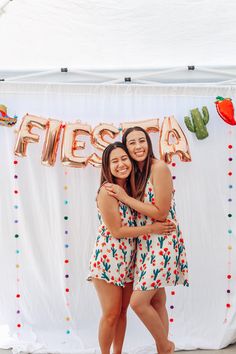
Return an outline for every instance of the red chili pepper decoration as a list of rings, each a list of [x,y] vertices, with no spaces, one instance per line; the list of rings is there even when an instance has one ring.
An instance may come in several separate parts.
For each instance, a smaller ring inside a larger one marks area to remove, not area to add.
[[[6,117],[6,112],[0,109],[0,114],[3,116],[1,117]]]
[[[17,119],[16,115],[14,118],[9,117],[7,114],[7,107],[4,105],[0,104],[0,126],[2,125],[4,126],[11,127],[16,124],[17,120],[16,117]]]
[[[220,96],[217,96],[216,99],[217,101],[215,102],[217,111],[219,115],[227,124],[232,125],[236,125],[236,122],[234,116],[234,107],[231,98],[224,98]]]

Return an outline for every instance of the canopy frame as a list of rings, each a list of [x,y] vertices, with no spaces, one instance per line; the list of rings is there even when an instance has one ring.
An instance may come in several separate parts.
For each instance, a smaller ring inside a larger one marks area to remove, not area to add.
[[[4,82],[21,83],[27,82],[30,83],[46,83],[50,84],[57,83],[68,83],[108,85],[136,84],[153,86],[158,85],[184,85],[188,84],[195,85],[201,84],[202,85],[236,85],[236,67],[208,67],[202,66],[197,67],[192,65],[190,66],[185,66],[166,68],[161,68],[149,70],[140,69],[110,70],[83,70],[71,68],[49,69],[51,70],[19,71],[15,72],[11,71],[7,71],[0,73],[0,81]]]

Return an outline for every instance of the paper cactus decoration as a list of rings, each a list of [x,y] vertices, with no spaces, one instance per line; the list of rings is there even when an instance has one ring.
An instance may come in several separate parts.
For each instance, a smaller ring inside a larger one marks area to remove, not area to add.
[[[187,115],[184,119],[186,125],[188,129],[192,132],[196,134],[197,139],[201,140],[207,138],[209,134],[208,133],[206,126],[208,124],[209,120],[209,114],[208,110],[206,106],[205,105],[202,109],[203,117],[202,115],[197,108],[191,110],[191,119]]]

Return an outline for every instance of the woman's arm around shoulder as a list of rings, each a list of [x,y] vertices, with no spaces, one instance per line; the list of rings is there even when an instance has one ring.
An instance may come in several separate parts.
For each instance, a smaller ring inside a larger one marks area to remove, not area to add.
[[[122,226],[121,218],[119,208],[119,203],[117,199],[109,195],[107,191],[103,185],[100,190],[97,198],[98,206],[102,216],[103,221],[113,237],[118,238],[134,238],[142,235],[146,233],[155,233],[157,229],[157,225],[155,224],[137,227]]]
[[[171,202],[173,185],[172,184],[172,179],[170,171],[168,167],[164,161],[160,160],[153,160],[151,171],[151,181],[154,187],[155,199],[155,204],[148,203],[135,199],[130,196],[120,187],[116,185],[110,184],[104,185],[110,195],[116,198],[140,213],[149,217],[160,221],[164,221],[168,214]]]

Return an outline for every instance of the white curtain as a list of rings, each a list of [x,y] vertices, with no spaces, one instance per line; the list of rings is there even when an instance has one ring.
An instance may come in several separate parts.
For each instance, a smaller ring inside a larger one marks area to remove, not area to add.
[[[94,288],[86,279],[89,260],[97,232],[97,220],[95,198],[99,182],[100,169],[90,166],[83,169],[65,168],[60,161],[60,150],[55,167],[44,167],[40,161],[45,133],[40,131],[40,143],[29,144],[26,158],[16,158],[13,153],[16,134],[23,116],[27,113],[68,122],[79,120],[94,127],[102,122],[113,123],[117,128],[121,122],[158,118],[161,124],[165,116],[174,115],[187,137],[193,162],[182,163],[178,156],[174,156],[175,167],[170,166],[175,181],[177,212],[185,240],[189,265],[190,288],[176,287],[167,290],[168,299],[167,308],[173,321],[170,325],[170,338],[174,340],[178,349],[218,349],[236,341],[236,265],[235,216],[236,204],[234,196],[236,169],[235,159],[236,143],[236,127],[229,126],[217,115],[214,102],[217,95],[236,99],[236,89],[229,87],[188,87],[100,86],[9,84],[0,85],[0,104],[7,105],[9,116],[19,115],[17,127],[9,128],[0,126],[0,223],[0,279],[1,283],[0,302],[0,343],[2,348],[13,347],[13,352],[50,353],[98,353],[97,329],[100,315],[100,308]],[[154,353],[153,339],[130,309],[124,350],[128,353]],[[208,107],[210,120],[207,126],[209,137],[201,141],[187,129],[184,123],[184,116],[189,115],[191,109],[198,107],[200,111],[204,105]],[[153,148],[158,156],[158,133],[152,133]],[[95,150],[86,138],[85,154]],[[229,156],[233,156],[233,162],[228,161]],[[227,311],[226,303],[232,304]],[[233,172],[233,176],[228,176],[229,171]],[[233,149],[227,148],[232,143]],[[231,196],[232,202],[227,201]]]

